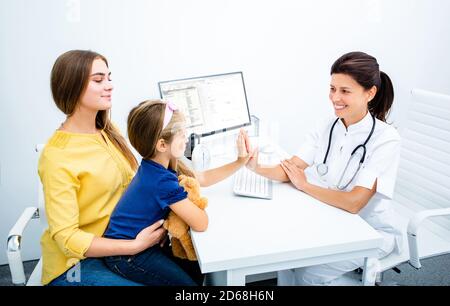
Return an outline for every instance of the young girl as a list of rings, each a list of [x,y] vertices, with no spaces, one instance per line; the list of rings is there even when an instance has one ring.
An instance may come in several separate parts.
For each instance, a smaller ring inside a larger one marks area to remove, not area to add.
[[[187,137],[184,125],[184,116],[179,112],[174,104],[157,101],[144,101],[131,110],[128,119],[128,135],[131,143],[143,158],[136,175],[121,199],[111,217],[105,237],[117,239],[133,239],[144,228],[158,220],[166,218],[171,209],[195,231],[206,231],[208,224],[207,213],[199,208],[188,199],[185,190],[179,185],[177,176],[183,174],[196,177],[201,186],[208,186],[224,179],[246,164],[250,155],[247,149],[248,139],[247,135],[241,130],[237,140],[238,156],[236,161],[221,167],[200,173],[193,173],[179,160],[183,155],[186,147]],[[201,285],[203,281],[197,262],[182,260],[173,256],[168,246],[155,245],[134,256],[114,256],[105,258],[106,265],[113,271],[131,280],[148,285]]]

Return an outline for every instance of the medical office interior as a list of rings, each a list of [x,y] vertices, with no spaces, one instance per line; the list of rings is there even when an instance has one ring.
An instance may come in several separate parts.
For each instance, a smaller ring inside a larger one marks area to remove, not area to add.
[[[256,142],[268,139],[284,153],[268,157],[276,160],[296,153],[307,132],[319,119],[334,114],[328,97],[331,65],[342,54],[352,51],[363,51],[376,57],[382,70],[389,74],[394,84],[395,100],[388,120],[399,132],[409,149],[402,151],[399,174],[403,179],[397,184],[393,203],[407,223],[416,212],[427,211],[416,237],[418,246],[421,269],[412,267],[409,252],[387,263],[381,263],[383,276],[376,279],[378,285],[450,285],[450,134],[450,1],[446,0],[320,0],[316,1],[272,0],[245,1],[229,0],[133,0],[129,1],[109,0],[0,0],[0,251],[0,285],[13,285],[8,261],[8,234],[25,209],[38,206],[39,189],[37,144],[44,144],[65,119],[52,100],[50,88],[50,71],[55,60],[63,52],[74,49],[89,49],[105,55],[108,60],[114,86],[111,117],[125,135],[127,114],[138,102],[161,96],[159,83],[165,81],[242,72],[248,109],[252,125],[245,127]],[[39,219],[31,219],[21,237],[20,260],[24,261],[25,272],[27,279],[40,259],[41,225]],[[214,148],[215,144],[232,147],[237,129],[202,139],[212,159],[227,150]],[[247,276],[247,285],[276,285],[276,273],[266,271],[258,276]],[[428,135],[430,139],[414,145],[415,133]],[[362,276],[356,271],[348,277],[357,279]],[[249,222],[258,222],[257,211]],[[272,198],[280,196],[274,187]],[[261,199],[262,206],[273,200]],[[437,208],[442,214],[432,215]]]

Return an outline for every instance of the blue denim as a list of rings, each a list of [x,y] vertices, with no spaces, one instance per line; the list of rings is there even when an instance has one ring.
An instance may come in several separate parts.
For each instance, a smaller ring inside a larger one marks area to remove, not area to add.
[[[96,258],[88,258],[83,260],[76,266],[68,270],[48,284],[48,286],[142,286],[142,285],[122,277],[117,274],[112,272],[104,263],[102,259]]]
[[[161,248],[158,244],[134,256],[113,256],[104,258],[106,265],[113,271],[119,275],[136,282],[151,286],[162,286],[160,285],[170,286],[174,285],[181,286],[195,286],[202,285],[203,281],[203,276],[199,268],[197,261],[193,261],[185,260],[174,257],[167,245]]]

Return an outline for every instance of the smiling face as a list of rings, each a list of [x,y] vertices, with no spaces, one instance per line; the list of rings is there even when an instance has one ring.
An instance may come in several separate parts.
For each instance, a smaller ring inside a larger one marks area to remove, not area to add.
[[[352,124],[358,122],[364,118],[368,111],[368,102],[373,99],[376,93],[376,88],[374,85],[371,89],[366,90],[351,77],[349,75],[337,73],[339,74],[332,74],[331,79],[329,98],[332,103],[336,116],[342,119],[344,123],[347,127]]]
[[[80,107],[85,108],[92,111],[96,111],[107,110],[111,108],[111,97],[113,88],[110,77],[110,73],[109,69],[106,64],[102,59],[95,59],[92,64],[91,72],[90,73],[88,83],[85,91],[80,99]]]

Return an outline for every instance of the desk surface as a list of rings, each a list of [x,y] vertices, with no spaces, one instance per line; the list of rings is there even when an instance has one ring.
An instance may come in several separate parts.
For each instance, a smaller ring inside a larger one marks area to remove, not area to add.
[[[209,227],[206,232],[192,232],[192,238],[197,254],[201,270],[205,273],[283,262],[375,248],[381,245],[382,239],[380,235],[360,217],[325,204],[294,188],[291,184],[274,182],[272,200],[266,200],[235,196],[232,191],[233,176],[214,186],[202,189],[202,194],[210,199],[207,209],[209,220]]]

